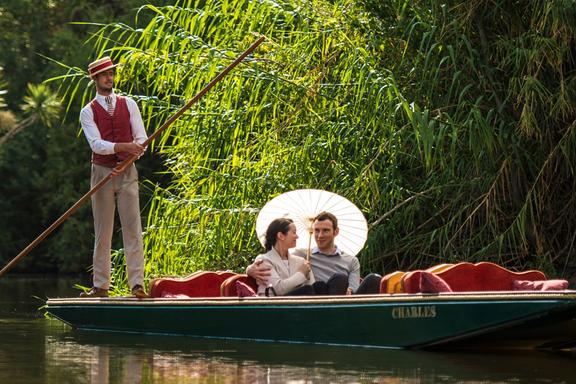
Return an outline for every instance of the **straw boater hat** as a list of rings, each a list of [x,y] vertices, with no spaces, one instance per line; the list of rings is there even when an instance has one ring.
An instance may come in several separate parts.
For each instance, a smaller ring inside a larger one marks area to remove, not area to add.
[[[94,78],[94,76],[102,72],[116,67],[118,65],[113,63],[110,57],[106,56],[106,57],[101,58],[89,64],[88,69],[89,76],[90,78]]]

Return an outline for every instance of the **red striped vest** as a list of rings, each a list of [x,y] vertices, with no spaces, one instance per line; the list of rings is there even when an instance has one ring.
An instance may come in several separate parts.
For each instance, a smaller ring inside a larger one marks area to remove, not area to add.
[[[130,114],[128,110],[125,98],[117,95],[115,110],[112,116],[94,99],[91,103],[95,123],[98,128],[102,139],[110,142],[119,143],[133,142],[130,120]],[[129,154],[125,152],[121,152],[109,155],[101,155],[92,152],[92,163],[112,168],[127,158]]]

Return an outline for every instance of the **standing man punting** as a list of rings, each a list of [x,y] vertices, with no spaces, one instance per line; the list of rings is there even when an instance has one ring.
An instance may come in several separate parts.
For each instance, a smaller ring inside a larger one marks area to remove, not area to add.
[[[107,297],[110,284],[111,262],[111,247],[116,206],[120,218],[129,285],[133,295],[139,298],[148,297],[143,289],[144,271],[144,261],[139,199],[138,174],[133,162],[124,171],[113,169],[129,156],[141,156],[145,150],[143,144],[147,138],[140,111],[135,101],[128,97],[116,95],[113,90],[116,66],[109,57],[104,57],[89,64],[88,70],[90,78],[94,81],[97,93],[95,98],[84,107],[80,114],[80,120],[84,133],[92,151],[91,180],[91,188],[112,172],[113,178],[92,196],[92,208],[94,220],[95,241],[93,257],[93,286],[90,291],[82,293],[80,297]]]

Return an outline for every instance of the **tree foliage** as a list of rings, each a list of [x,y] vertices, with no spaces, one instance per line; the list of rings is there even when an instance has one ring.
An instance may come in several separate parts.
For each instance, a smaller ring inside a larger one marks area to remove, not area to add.
[[[489,260],[513,267],[535,267],[563,274],[574,252],[574,221],[564,208],[573,208],[574,75],[573,20],[575,10],[566,2],[499,2],[497,6],[481,1],[470,2],[342,1],[180,1],[169,7],[142,6],[139,14],[152,11],[152,21],[140,29],[117,23],[104,26],[95,36],[101,52],[109,52],[124,62],[120,79],[125,91],[140,97],[150,121],[163,121],[254,40],[254,31],[269,38],[247,63],[226,78],[221,85],[174,125],[157,147],[174,181],[168,188],[157,188],[147,225],[148,274],[183,273],[197,269],[242,269],[259,250],[253,226],[259,208],[274,195],[296,188],[323,188],[346,196],[364,211],[371,229],[367,247],[360,255],[364,269],[383,270],[420,267],[439,262]]]
[[[78,118],[81,101],[73,98],[66,99],[70,106],[67,110],[61,110],[58,95],[49,86],[40,84],[44,79],[60,74],[62,70],[53,58],[61,60],[72,66],[86,67],[93,48],[84,41],[90,33],[90,26],[69,23],[73,21],[98,20],[103,23],[123,19],[140,1],[134,0],[118,2],[77,0],[3,0],[0,5],[0,96],[0,177],[3,181],[0,185],[0,264],[4,265],[21,251],[73,204],[89,189],[89,167],[90,151],[79,129]],[[44,241],[16,267],[14,271],[74,273],[85,271],[90,266],[93,240],[91,213],[89,207],[83,207],[51,236]],[[147,175],[148,166],[142,172]]]
[[[357,204],[371,224],[368,245],[359,255],[364,269],[378,272],[427,266],[441,262],[491,260],[512,268],[540,268],[553,275],[569,276],[574,265],[575,222],[574,145],[576,83],[574,35],[576,8],[568,1],[470,1],[428,2],[355,0],[200,1],[182,0],[167,6],[142,5],[133,22],[104,24],[89,40],[97,57],[107,53],[121,63],[118,88],[139,100],[150,131],[167,119],[262,33],[268,39],[255,53],[174,124],[152,148],[155,157],[163,159],[170,185],[146,182],[154,191],[146,228],[147,276],[187,273],[199,269],[243,269],[260,250],[253,227],[257,213],[267,200],[285,191],[300,188],[320,188],[339,193]],[[86,85],[85,72],[71,66],[61,89],[74,97]],[[116,268],[118,281],[122,281],[121,268]],[[94,91],[88,86],[84,100]]]

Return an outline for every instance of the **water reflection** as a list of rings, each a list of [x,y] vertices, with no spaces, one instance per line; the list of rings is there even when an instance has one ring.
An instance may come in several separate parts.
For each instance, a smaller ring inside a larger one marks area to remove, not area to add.
[[[186,337],[164,337],[147,335],[77,332],[57,321],[43,318],[40,309],[46,297],[77,295],[73,281],[50,279],[0,279],[0,383],[20,384],[41,383],[75,384],[216,383],[466,383],[572,383],[576,356],[540,353],[458,353],[388,350],[197,339]]]
[[[454,383],[508,383],[513,382],[568,383],[573,375],[574,358],[566,355],[532,353],[508,355],[502,354],[467,354],[393,350],[383,350],[302,345],[270,344],[196,339],[183,337],[168,337],[99,333],[53,332],[46,336],[46,364],[56,369],[59,375],[90,378],[85,382],[93,384],[126,383],[422,383],[431,382]]]

